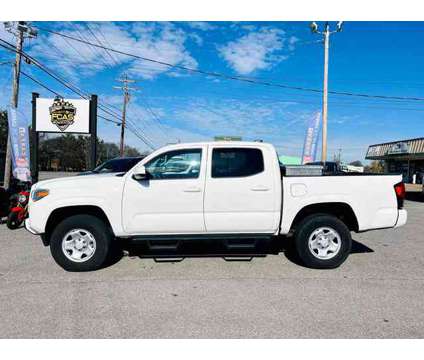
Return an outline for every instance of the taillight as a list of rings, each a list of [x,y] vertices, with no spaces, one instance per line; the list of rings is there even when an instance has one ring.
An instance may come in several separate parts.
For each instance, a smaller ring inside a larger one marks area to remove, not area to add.
[[[403,182],[401,182],[399,183],[394,185],[394,188],[396,195],[398,207],[398,209],[404,208],[403,207],[405,196],[405,186]]]

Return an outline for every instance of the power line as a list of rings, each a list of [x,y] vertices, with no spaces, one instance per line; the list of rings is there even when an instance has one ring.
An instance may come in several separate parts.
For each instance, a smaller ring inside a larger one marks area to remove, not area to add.
[[[90,27],[88,23],[86,23],[86,25],[89,31],[93,36],[97,42],[98,44],[103,46],[103,44],[100,39],[96,36],[94,32]],[[105,50],[106,53],[110,58],[115,65],[119,65],[118,63],[112,55],[108,50]]]
[[[111,48],[111,45],[105,36],[101,29],[100,25],[98,23],[97,25],[97,30],[108,46],[109,45]],[[119,65],[119,59],[112,53],[108,51],[108,53],[115,62],[116,65]]]
[[[51,89],[47,86],[42,83],[41,82],[30,75],[26,74],[25,72],[21,70],[21,74],[23,75],[37,84],[48,91],[56,95],[57,96],[62,96],[62,95],[55,91]]]
[[[45,72],[59,82],[68,89],[85,99],[89,99],[89,95],[85,94],[78,88],[69,82],[63,79],[57,75],[52,71],[46,67],[36,59],[22,51],[20,51],[19,53],[33,64]],[[155,147],[151,141],[145,136],[141,134],[139,130],[129,130],[132,132],[150,148],[155,150]],[[107,106],[100,103],[98,103],[99,110],[101,110],[106,113],[120,120],[120,116],[115,113]],[[0,44],[0,46],[10,51],[17,53],[18,51],[13,45],[2,39],[0,41],[7,45]]]
[[[152,119],[155,120],[158,125],[158,127],[163,135],[164,135],[165,139],[171,139],[168,135],[166,130],[161,120],[154,110],[151,107],[148,103],[146,99],[142,97],[140,98],[143,106],[150,114]]]
[[[90,27],[88,23],[85,23],[86,26],[90,34],[99,45],[103,45],[98,39],[96,35],[94,33]],[[99,52],[100,56],[100,57],[102,61],[107,67],[111,69],[112,67],[109,62],[105,59],[104,54],[103,52]],[[110,53],[106,50],[103,50],[107,53],[105,54],[109,54]]]
[[[37,79],[21,70],[21,74],[23,75],[46,90],[52,93],[57,96],[63,97],[63,95],[54,90],[53,90],[47,86]],[[118,125],[121,125],[121,123],[117,121],[110,119],[98,114],[97,116],[100,118],[101,118],[106,121],[114,123]]]
[[[109,47],[92,43],[88,41],[55,31],[39,27],[40,30],[47,32],[73,40],[81,42],[87,45],[111,51],[123,55],[173,68],[183,70],[192,73],[198,73],[203,75],[249,83],[294,90],[322,93],[323,91],[319,89],[297,86],[292,86],[269,81],[257,80],[247,77],[242,77],[233,75],[229,75],[216,72],[212,72],[169,63],[153,59],[122,51]],[[329,94],[347,96],[352,96],[365,98],[386,99],[406,100],[419,101],[424,101],[424,98],[418,97],[411,97],[393,96],[348,92],[332,91],[328,91]]]
[[[89,46],[88,47],[88,48],[94,55],[96,59],[101,60],[101,61],[105,66],[110,68],[110,66],[105,60],[102,53],[97,50],[99,49],[94,49]],[[75,29],[78,33],[80,35],[80,39],[79,37],[80,42],[88,42],[88,37],[85,36],[78,25],[74,24],[73,24],[69,22]]]

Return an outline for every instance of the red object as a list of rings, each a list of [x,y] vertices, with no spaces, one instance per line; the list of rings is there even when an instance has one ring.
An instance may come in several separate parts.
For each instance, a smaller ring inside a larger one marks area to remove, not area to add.
[[[19,195],[22,195],[26,197],[26,200],[23,202],[19,202],[19,199],[17,202],[10,210],[10,213],[17,213],[17,219],[19,223],[22,223],[25,219],[26,218],[28,213],[27,209],[28,199],[29,201],[30,192],[26,191],[23,191],[19,192]]]
[[[396,194],[398,205],[398,209],[399,209],[403,208],[403,203],[406,195],[405,186],[403,182],[401,182],[399,183],[394,185],[394,189]]]

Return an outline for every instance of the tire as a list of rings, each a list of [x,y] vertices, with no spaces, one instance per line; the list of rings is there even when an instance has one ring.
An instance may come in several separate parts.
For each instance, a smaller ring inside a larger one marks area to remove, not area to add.
[[[53,231],[50,238],[50,250],[53,257],[57,264],[67,271],[79,272],[84,271],[92,271],[101,268],[108,258],[112,250],[112,246],[113,234],[107,225],[100,219],[94,216],[85,214],[71,216],[65,219],[58,224]],[[77,241],[80,244],[76,245]]]
[[[12,230],[16,229],[20,226],[22,222],[19,221],[18,217],[18,213],[14,212],[10,212],[7,219],[7,227]]]
[[[346,260],[351,251],[352,241],[350,231],[344,223],[334,216],[323,214],[315,214],[307,217],[298,225],[295,235],[295,247],[296,253],[300,261],[307,267],[318,269],[330,269],[338,267]]]

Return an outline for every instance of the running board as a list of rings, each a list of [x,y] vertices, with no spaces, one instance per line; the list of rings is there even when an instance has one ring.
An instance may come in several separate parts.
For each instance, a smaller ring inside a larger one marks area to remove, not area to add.
[[[140,235],[129,238],[130,243],[131,242],[158,241],[165,241],[170,242],[170,241],[193,240],[235,240],[248,239],[253,240],[266,239],[270,239],[276,235],[272,234],[265,234],[249,233],[244,234],[186,234],[164,235]]]
[[[170,251],[175,251],[177,250],[179,245],[180,245],[180,241],[178,240],[172,240],[168,239],[166,240],[148,240],[147,239],[146,244],[149,249],[149,250]]]
[[[249,250],[254,249],[256,248],[257,240],[255,239],[227,239],[229,240],[224,240],[224,243],[225,247],[229,250]]]

